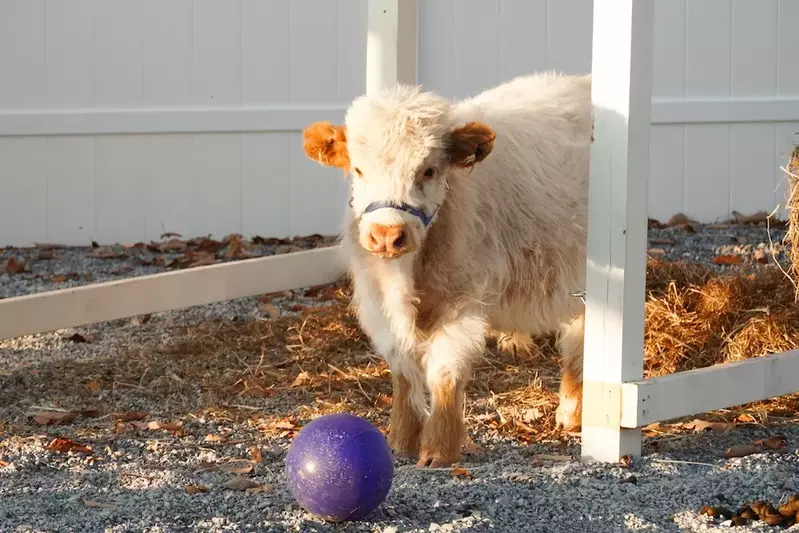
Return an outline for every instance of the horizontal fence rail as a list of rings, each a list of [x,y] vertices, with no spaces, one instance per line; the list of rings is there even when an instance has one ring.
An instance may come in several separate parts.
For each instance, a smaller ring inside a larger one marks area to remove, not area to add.
[[[187,270],[163,273],[46,292],[0,300],[0,339],[10,338],[146,314],[207,304],[261,294],[330,283],[340,280],[346,271],[340,257],[340,246],[332,247],[192,268]]]

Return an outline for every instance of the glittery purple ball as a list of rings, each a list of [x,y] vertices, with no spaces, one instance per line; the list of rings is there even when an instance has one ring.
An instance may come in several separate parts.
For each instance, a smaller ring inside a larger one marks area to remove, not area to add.
[[[356,416],[342,413],[323,416],[306,425],[293,439],[286,457],[286,473],[290,490],[299,505],[309,512],[328,521],[358,520],[367,517],[385,500],[393,480],[393,459],[391,450],[385,437],[377,428],[367,421]]]

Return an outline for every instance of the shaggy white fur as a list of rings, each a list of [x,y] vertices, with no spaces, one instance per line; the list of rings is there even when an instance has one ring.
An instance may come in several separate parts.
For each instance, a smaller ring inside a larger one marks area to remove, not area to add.
[[[392,405],[392,420],[415,415],[424,419],[419,449],[400,451],[420,454],[421,466],[447,464],[457,460],[463,431],[461,404],[465,385],[471,377],[474,362],[483,354],[486,336],[494,332],[515,336],[522,345],[526,336],[561,331],[560,346],[564,359],[564,377],[558,421],[569,428],[579,426],[583,328],[582,305],[570,293],[584,289],[589,150],[592,139],[590,76],[566,76],[549,72],[519,77],[466,100],[453,102],[416,87],[401,86],[353,101],[343,126],[317,123],[305,130],[305,149],[310,158],[351,172],[351,207],[347,212],[342,242],[354,288],[354,305],[362,327],[392,370],[408,379],[410,405]],[[436,215],[428,227],[406,206]],[[368,208],[374,202],[388,202],[395,207]],[[387,228],[394,228],[390,242],[386,242]],[[430,391],[432,401],[428,408],[425,391]]]

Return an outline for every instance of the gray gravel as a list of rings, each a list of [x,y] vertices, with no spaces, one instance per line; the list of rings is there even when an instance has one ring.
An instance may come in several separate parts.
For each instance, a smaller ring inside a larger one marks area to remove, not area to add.
[[[320,522],[297,507],[286,488],[282,462],[290,438],[266,435],[256,423],[239,424],[175,412],[168,401],[154,402],[135,388],[107,392],[106,402],[151,412],[149,420],[186,420],[178,436],[162,430],[132,429],[117,435],[108,419],[79,418],[64,426],[43,426],[22,432],[13,430],[25,424],[27,409],[39,407],[74,409],[84,406],[58,405],[59,391],[28,387],[27,375],[44,372],[57,361],[91,362],[120,356],[115,346],[135,342],[144,347],[163,342],[172,327],[221,317],[230,320],[268,317],[253,297],[153,315],[146,323],[121,320],[70,330],[0,341],[0,415],[0,460],[9,464],[0,468],[0,531],[72,532],[293,531],[538,531],[543,532],[724,531],[729,528],[698,514],[703,505],[722,505],[733,508],[758,498],[776,503],[799,491],[799,426],[743,427],[721,434],[691,434],[646,447],[644,457],[628,466],[584,464],[562,457],[580,452],[574,444],[565,449],[558,444],[526,446],[483,432],[472,436],[482,449],[462,462],[474,479],[454,479],[448,471],[419,471],[406,461],[397,461],[394,485],[384,505],[366,522],[333,525]],[[154,254],[138,249],[119,259],[92,259],[92,248],[55,250],[56,258],[32,261],[30,273],[0,273],[0,296],[5,297],[163,271],[165,267],[148,263]],[[744,257],[744,267],[756,266],[755,253],[759,249],[771,250],[765,228],[738,226],[723,228],[693,225],[693,232],[682,227],[650,229],[650,254],[667,258],[708,262],[715,256],[735,253]],[[258,446],[264,460],[242,476],[264,486],[262,492],[246,493],[222,486],[237,474],[221,471],[200,471],[205,464],[250,458],[250,446]],[[776,433],[787,436],[787,448],[737,459],[724,459],[721,454],[729,445],[749,443]],[[57,453],[43,447],[58,435],[73,438],[95,450],[90,457],[77,452]],[[29,250],[6,250],[0,253],[0,265],[37,254]],[[283,313],[294,313],[305,291],[299,291],[294,299],[275,300]],[[277,253],[284,242],[254,248],[252,254]],[[730,531],[778,531],[759,522]],[[255,408],[274,409],[280,398],[266,398],[252,404]],[[782,230],[771,230],[775,253],[782,254]],[[67,338],[75,332],[95,337],[92,343],[76,343]],[[77,279],[53,285],[53,276],[77,272]],[[206,485],[208,492],[187,495],[185,485]],[[562,456],[554,461],[536,459],[537,454]],[[207,435],[224,435],[222,442],[208,441]],[[299,243],[289,245],[309,248],[313,243]]]

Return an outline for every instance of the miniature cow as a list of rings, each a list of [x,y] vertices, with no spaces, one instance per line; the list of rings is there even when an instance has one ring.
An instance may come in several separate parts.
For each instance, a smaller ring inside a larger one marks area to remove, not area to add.
[[[589,151],[592,135],[590,77],[543,73],[516,78],[469,99],[453,102],[417,87],[401,86],[356,99],[346,113],[345,125],[316,122],[304,131],[304,148],[309,158],[351,173],[351,196],[341,239],[353,287],[353,303],[361,326],[391,370],[393,391],[389,438],[394,453],[418,458],[418,467],[444,467],[458,461],[465,433],[463,414],[464,391],[476,361],[483,355],[488,335],[513,339],[503,347],[529,344],[530,336],[555,332],[564,363],[556,421],[567,429],[580,426],[584,319],[582,304],[572,293],[584,290]]]

